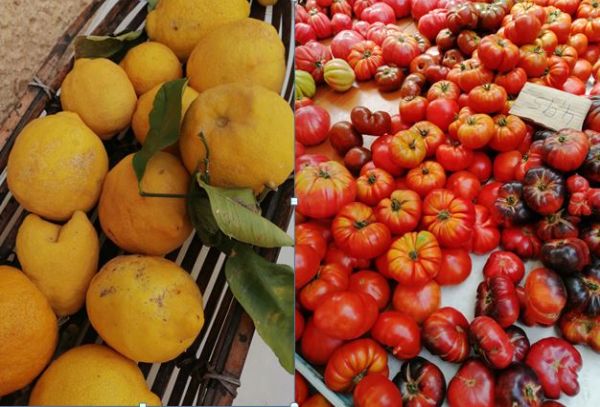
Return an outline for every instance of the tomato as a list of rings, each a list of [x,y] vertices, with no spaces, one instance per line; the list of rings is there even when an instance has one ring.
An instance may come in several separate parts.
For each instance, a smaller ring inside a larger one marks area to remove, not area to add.
[[[332,404],[328,402],[326,398],[321,394],[315,394],[310,397],[303,403],[302,404],[303,407],[332,407]]]
[[[577,349],[563,339],[552,337],[548,337],[540,340],[532,345],[526,359],[526,364],[530,366],[535,372],[541,383],[544,393],[546,397],[555,399],[560,397],[562,392],[569,396],[573,396],[579,393],[578,372],[581,368],[583,363],[581,355]]]
[[[294,319],[295,323],[295,340],[297,341],[302,337],[304,330],[304,323],[305,325],[304,317],[300,311],[296,308],[295,309],[295,315]]]
[[[592,100],[592,104],[591,108],[588,113],[585,123],[586,128],[596,131],[600,131],[600,101],[596,98]]]
[[[404,168],[410,169],[415,167],[422,162],[426,155],[426,145],[422,137],[414,131],[408,130],[404,130],[394,135],[390,141],[390,151],[393,162],[398,165]]]
[[[592,263],[583,272],[568,276],[564,280],[566,286],[568,297],[568,305],[569,309],[584,313],[585,315],[594,316],[600,316],[600,264],[595,258]]]
[[[516,67],[519,61],[519,48],[509,40],[497,35],[487,35],[489,36],[483,37],[477,49],[478,55],[482,63],[487,69],[494,70],[501,72],[506,72],[510,71]]]
[[[369,295],[374,298],[380,310],[386,307],[390,298],[390,288],[386,279],[382,274],[375,271],[367,270],[362,270],[350,275],[348,291],[362,292]]]
[[[319,266],[320,259],[318,254],[311,246],[304,244],[297,244],[295,252],[295,285],[296,289],[299,289],[309,282],[317,273]]]
[[[519,316],[519,301],[514,284],[508,277],[500,276],[495,276],[480,283],[477,290],[477,297],[475,313],[476,316],[486,315],[494,319],[501,327],[506,328],[516,322]]]
[[[531,169],[541,167],[543,163],[542,156],[541,154],[529,151],[522,155],[522,157],[515,170],[515,179],[522,182],[525,177],[525,174]]]
[[[494,32],[498,30],[506,13],[502,6],[496,3],[483,3],[479,9],[479,26],[482,30],[490,32]]]
[[[578,56],[584,59],[584,56],[588,48],[588,38],[584,35],[586,34],[579,33],[568,36],[567,45],[572,46],[577,52]],[[588,60],[588,62],[593,63],[593,62]]]
[[[426,115],[426,110],[429,103],[427,99],[421,96],[407,96],[400,100],[399,108],[399,112],[403,122],[408,124],[412,124],[424,120]]]
[[[467,279],[471,272],[472,268],[472,263],[468,251],[464,249],[443,249],[442,254],[439,274],[435,277],[435,281],[442,286],[449,285],[457,285]]]
[[[502,87],[506,90],[509,95],[517,95],[521,90],[525,84],[527,80],[527,73],[522,67],[518,67],[514,69],[504,73],[500,73],[495,77],[494,83]]]
[[[475,152],[473,158],[472,164],[467,168],[467,171],[474,175],[482,184],[489,179],[491,175],[492,171],[492,163],[488,155],[482,152]]]
[[[344,30],[335,35],[335,36],[332,40],[330,46],[333,57],[342,59],[347,60],[353,46],[358,43],[364,40],[364,37],[357,32],[353,30]]]
[[[560,329],[563,337],[573,344],[584,344],[589,346],[596,352],[600,351],[600,316],[593,317],[573,311],[571,312],[564,313],[560,320]]]
[[[381,136],[376,139],[371,146],[372,156],[373,161],[378,168],[382,168],[392,175],[397,176],[401,175],[404,171],[402,167],[401,167],[392,160],[389,144],[394,135],[384,135],[386,136]]]
[[[514,284],[518,284],[524,276],[525,270],[523,261],[514,253],[506,251],[494,251],[488,258],[484,266],[483,271],[484,276],[486,279],[490,279],[494,277],[505,277],[510,279]]]
[[[542,244],[532,227],[528,225],[521,227],[510,227],[503,229],[501,236],[501,243],[504,249],[513,252],[523,259],[536,258],[539,254]]]
[[[385,38],[392,34],[400,31],[398,27],[394,24],[385,24],[381,22],[376,22],[369,25],[366,36],[366,39],[374,42],[380,46]]]
[[[448,73],[447,79],[456,83],[464,92],[468,92],[475,87],[492,81],[494,76],[491,71],[481,65],[480,61],[473,59],[468,59],[454,66]]]
[[[442,372],[436,365],[422,357],[417,357],[403,363],[399,373],[394,377],[393,381],[399,388],[403,398],[403,404],[407,407],[434,407],[441,406],[445,397],[446,389],[446,383]]]
[[[400,68],[394,66],[382,65],[377,70],[375,76],[375,81],[379,90],[382,92],[392,92],[400,89],[405,77],[404,72],[399,69]]]
[[[446,142],[440,145],[436,151],[436,160],[446,171],[459,171],[468,168],[473,162],[474,158],[474,154],[472,150],[467,148],[458,141],[447,138]]]
[[[495,130],[494,122],[491,117],[485,114],[474,114],[474,115],[467,117],[460,126],[457,133],[457,138],[465,147],[473,149],[484,147],[493,137]]]
[[[344,165],[353,175],[357,176],[365,165],[372,160],[371,151],[365,147],[353,147],[344,155]]]
[[[335,13],[331,18],[332,32],[334,36],[342,31],[352,29],[352,20],[351,16],[341,13]]]
[[[495,205],[498,198],[499,190],[503,184],[500,182],[494,181],[490,182],[482,187],[479,194],[477,198],[477,204],[481,205],[487,208],[493,221],[497,224],[503,222],[503,216],[498,210]]]
[[[395,13],[397,19],[401,18],[406,17],[410,14],[411,2],[407,0],[382,0],[382,2],[387,4],[392,7]]]
[[[414,20],[418,20],[430,11],[439,7],[439,0],[415,0],[411,2],[411,15]]]
[[[513,325],[506,328],[505,331],[509,337],[514,349],[513,358],[513,362],[523,362],[530,348],[530,343],[525,331],[516,325]]]
[[[354,0],[356,1],[352,2],[353,10],[355,16],[360,17],[365,9],[375,4],[375,0]]]
[[[479,254],[484,254],[494,249],[499,245],[500,239],[500,233],[496,225],[496,221],[492,217],[487,207],[480,205],[475,205],[475,222],[470,247],[472,252]]]
[[[600,20],[596,17],[589,17],[587,18],[578,18],[574,20],[571,26],[571,33],[574,34],[580,33],[585,34],[590,42],[600,42]]]
[[[572,69],[578,57],[577,51],[571,46],[565,44],[561,44],[556,47],[554,51],[554,55],[559,57],[563,59],[568,65],[570,69]]]
[[[435,236],[430,233],[425,231],[419,232],[411,232],[407,233],[393,241],[391,246],[387,254],[387,271],[390,276],[402,284],[409,285],[421,285],[432,279],[438,273],[441,257],[441,251]]]
[[[295,23],[295,40],[297,44],[303,45],[311,41],[315,41],[317,38],[316,34],[313,28],[309,24],[303,23]]]
[[[435,43],[441,52],[457,47],[456,46],[457,36],[448,28],[443,28],[437,35],[435,39]],[[431,58],[433,64],[433,58],[427,54],[423,54]]]
[[[459,105],[455,100],[447,99],[436,99],[429,103],[426,110],[426,117],[428,121],[438,126],[441,130],[445,132],[452,121],[459,110]]]
[[[453,248],[464,246],[470,239],[475,218],[475,211],[472,203],[455,195],[451,191],[444,189],[439,189],[431,192],[427,195],[423,203],[423,213],[422,222],[424,227],[434,234],[442,247]]]
[[[548,168],[541,167],[530,169],[527,173],[523,181],[523,196],[528,206],[539,214],[546,215],[551,214],[559,210],[563,203],[565,194],[564,181],[560,174]]]
[[[385,224],[392,234],[401,235],[407,232],[414,230],[418,224],[421,216],[421,201],[416,192],[409,190],[396,190],[391,193],[390,197],[380,201],[375,210],[375,216],[378,222]]]
[[[443,143],[445,139],[445,135],[443,131],[436,125],[430,122],[426,121],[419,121],[412,126],[409,130],[416,132],[422,137],[425,142],[426,146],[426,156],[430,156],[434,155],[438,147]]]
[[[457,195],[457,196],[469,201],[473,201],[477,196],[481,187],[481,184],[478,178],[473,174],[467,171],[458,171],[450,176],[446,184],[446,188],[450,190]]]
[[[463,361],[468,357],[470,349],[468,335],[469,323],[463,314],[454,308],[450,307],[443,307],[434,312],[424,321],[422,331],[422,338],[424,346],[433,354],[439,356],[442,360],[453,363],[459,363]]]
[[[372,337],[381,344],[391,349],[392,354],[397,358],[403,360],[415,358],[420,353],[421,349],[420,329],[415,320],[403,313],[398,311],[386,311],[381,313],[371,330]]]
[[[368,259],[358,259],[349,255],[336,246],[333,241],[328,247],[325,257],[324,262],[326,264],[333,263],[340,264],[349,269],[357,268],[368,267],[370,262]]]
[[[496,115],[494,118],[495,128],[493,136],[489,143],[489,146],[496,151],[505,152],[516,149],[520,146],[524,139],[527,131],[525,124],[519,117],[512,115]]]
[[[380,47],[372,41],[365,40],[356,43],[352,46],[350,52],[347,57],[347,61],[354,70],[357,80],[361,81],[368,80],[374,77],[378,69],[383,63],[382,51]]]
[[[545,23],[544,26],[552,31],[556,34],[558,41],[560,44],[566,43],[570,33],[572,19],[570,14],[563,11],[555,7],[551,6],[547,8]]]
[[[441,64],[446,67],[451,68],[455,66],[455,65],[464,61],[464,58],[460,50],[456,49],[450,49],[444,53]]]
[[[575,76],[569,76],[563,84],[561,88],[562,90],[575,95],[580,95],[580,96],[585,94],[586,86],[582,80]]]
[[[415,168],[411,169],[407,174],[406,179],[406,183],[409,188],[419,194],[423,199],[432,189],[441,188],[446,184],[446,176],[444,170],[441,165],[434,161],[425,161]]]
[[[340,164],[333,161],[326,162],[307,166],[296,173],[295,184],[296,195],[298,199],[297,211],[304,215],[313,218],[327,218],[334,215],[346,204],[353,201],[356,195],[356,184],[354,179],[350,173]]]
[[[311,247],[316,253],[319,259],[319,261],[324,258],[327,248],[327,241],[323,233],[323,227],[314,222],[308,222],[295,226],[295,236],[296,244],[305,244]]]
[[[588,81],[592,73],[592,65],[589,61],[580,58],[576,62],[573,69],[572,74],[574,76],[581,80],[584,83]]]
[[[529,366],[522,364],[514,364],[502,372],[497,379],[495,391],[495,403],[497,407],[512,407],[517,405],[524,406],[542,406],[543,392],[539,381],[535,372]]]
[[[397,285],[394,291],[392,301],[393,308],[400,311],[409,316],[420,324],[435,311],[439,308],[441,301],[441,288],[435,280],[431,280],[423,285],[417,286]]]
[[[356,182],[357,186],[357,200],[369,206],[377,205],[382,199],[389,197],[393,191],[395,186],[394,179],[391,175],[384,170],[375,167],[359,177]]]
[[[525,13],[527,14],[520,14],[514,17],[504,28],[504,36],[515,44],[519,46],[533,43],[536,39],[541,29],[541,22],[535,15]]]
[[[572,171],[580,167],[583,163],[590,147],[589,140],[586,135],[582,132],[570,129],[564,129],[550,135],[544,142],[543,147],[543,154],[545,162],[553,168],[563,172],[567,172]]]
[[[329,48],[316,41],[312,41],[296,48],[295,53],[295,63],[296,69],[304,70],[312,75],[316,82],[321,82],[323,79],[323,71],[325,63],[332,58]]]
[[[428,40],[433,41],[437,35],[442,29],[447,28],[447,18],[448,10],[441,8],[437,8],[430,11],[422,17],[418,19],[417,26],[419,32],[425,36]]]
[[[507,94],[505,89],[493,83],[489,83],[475,87],[469,93],[469,97],[468,104],[470,108],[479,113],[494,113],[502,110],[507,100]]]
[[[536,268],[529,273],[525,282],[522,318],[523,322],[528,325],[538,324],[545,325],[553,325],[558,319],[567,301],[567,295],[565,287],[559,275],[549,269],[543,268]]]
[[[383,58],[387,64],[392,64],[401,67],[408,67],[413,59],[419,55],[420,53],[417,42],[414,38],[403,33],[399,32],[400,33],[395,33],[387,37],[383,42],[381,46]]]
[[[433,84],[430,88],[427,93],[427,98],[430,102],[436,99],[450,99],[457,100],[460,94],[460,90],[458,86],[453,82],[446,80],[442,80]]]
[[[527,14],[532,16],[538,19],[542,24],[546,19],[546,9],[539,5],[534,2],[528,1],[517,2],[510,10],[510,15],[514,21],[514,18],[520,15]]]
[[[320,106],[314,105],[309,105],[297,110],[295,113],[296,140],[306,146],[310,146],[320,144],[327,138],[327,134],[330,126],[330,117],[328,112]]]
[[[321,267],[313,280],[303,287],[299,293],[298,299],[303,308],[310,311],[314,311],[330,293],[343,291],[347,289],[349,284],[349,270],[341,264],[328,264]]]
[[[448,402],[450,407],[494,407],[495,380],[492,372],[478,359],[468,359],[459,369],[456,374],[449,383],[448,390]]]
[[[320,331],[315,325],[313,319],[309,319],[305,327],[300,344],[300,350],[303,357],[312,364],[317,365],[325,365],[334,351],[344,343],[343,340],[331,337]]]
[[[374,324],[378,314],[378,309],[377,304],[371,296],[360,292],[341,291],[331,293],[324,298],[317,306],[314,313],[314,322],[316,327],[326,335],[339,339],[347,340],[357,338],[367,332]]]
[[[476,7],[470,3],[463,3],[457,5],[449,10],[447,17],[447,24],[449,29],[456,34],[466,29],[475,29],[478,25],[479,16]]]
[[[387,4],[383,3],[376,3],[363,10],[360,15],[360,19],[368,22],[372,24],[378,22],[382,23],[387,24],[395,23],[396,19],[394,9]]]
[[[333,0],[332,2],[331,0],[330,10],[331,14],[335,17],[336,14],[343,14],[351,17],[352,15],[352,7],[351,3],[347,0]]]
[[[295,396],[294,400],[301,405],[308,397],[308,386],[305,379],[296,371],[295,374]]]
[[[353,393],[354,406],[358,407],[402,407],[402,396],[400,391],[385,375],[379,374],[369,374],[362,379],[357,385]]]
[[[547,267],[557,271],[561,276],[566,277],[572,275],[577,272],[581,272],[590,262],[590,255],[588,246],[584,241],[575,237],[571,238],[559,239],[544,243],[541,250],[541,261]]]
[[[554,32],[549,29],[543,28],[539,33],[537,38],[534,44],[540,47],[549,55],[553,53],[558,45],[558,37]]]
[[[502,369],[508,366],[512,361],[514,349],[509,337],[499,324],[493,319],[487,316],[478,316],[470,323],[470,336],[472,344],[476,351],[483,359],[487,364],[496,369]],[[516,293],[514,293],[514,299],[517,303]],[[518,315],[518,308],[516,312]]]
[[[405,79],[400,89],[400,97],[412,96],[416,96],[420,94],[422,89],[425,85],[426,81],[425,75],[417,72],[408,74]]]
[[[516,150],[511,150],[513,151],[508,151],[498,154],[494,160],[493,168],[494,176],[495,180],[503,182],[515,180],[515,174],[516,166],[520,163],[522,156],[520,152]]]
[[[352,147],[363,146],[363,137],[350,122],[345,121],[341,121],[334,124],[330,129],[327,136],[333,148],[342,156],[346,154]]]
[[[389,230],[383,223],[377,222],[372,208],[364,204],[357,202],[353,202],[342,207],[332,222],[332,234],[337,246],[358,258],[370,259],[381,255],[388,247],[391,240],[391,234]]]
[[[388,356],[386,351],[372,339],[359,339],[343,345],[336,349],[327,363],[324,376],[325,383],[332,391],[351,391],[356,385],[365,375],[377,373],[387,376],[388,372],[387,358]]]
[[[431,41],[427,38],[421,33],[419,32],[411,32],[410,36],[416,40],[418,46],[421,53],[427,53],[425,52],[431,50],[432,46]],[[436,63],[439,63],[438,57],[435,53],[427,52],[428,54],[433,56]]]
[[[308,18],[307,23],[312,27],[316,34],[318,39],[323,39],[328,38],[332,36],[332,28],[331,21],[327,15],[321,12],[316,8],[308,11]]]
[[[519,67],[523,68],[529,78],[542,76],[544,74],[548,64],[548,61],[546,53],[544,49],[537,45],[524,45],[521,49],[521,54],[519,63]]]
[[[549,62],[544,76],[543,77],[546,84],[551,87],[557,88],[561,88],[568,78],[570,72],[570,68],[567,62],[562,58],[557,56],[553,56],[549,58]]]
[[[576,225],[579,223],[579,218],[569,215],[564,216],[562,210],[548,215],[538,222],[537,229],[536,231],[539,238],[544,241],[549,241],[555,239],[562,239],[570,237],[576,237],[579,235],[579,231]]]

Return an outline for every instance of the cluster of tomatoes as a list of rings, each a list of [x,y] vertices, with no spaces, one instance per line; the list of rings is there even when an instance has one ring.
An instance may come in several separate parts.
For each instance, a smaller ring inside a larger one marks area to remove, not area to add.
[[[577,374],[583,363],[574,343],[600,351],[600,191],[600,100],[594,99],[583,130],[540,130],[509,113],[512,103],[527,81],[577,94],[586,93],[586,82],[600,79],[600,4],[595,0],[562,0],[470,2],[461,0],[310,0],[298,8],[296,69],[305,76],[295,85],[300,89],[296,106],[296,195],[298,199],[296,234],[297,339],[299,353],[311,364],[323,367],[325,384],[334,391],[353,393],[355,406],[441,406],[445,398],[451,406],[561,406],[554,399],[579,393]],[[398,92],[398,114],[355,106],[349,120],[332,124],[328,112],[311,100],[315,85],[324,81],[335,89],[350,89],[344,81],[349,66],[353,80],[374,80],[382,92]],[[457,309],[441,306],[441,286],[461,284],[471,273],[471,253],[488,256],[477,292],[474,320],[470,321]],[[551,337],[530,344],[525,331],[514,324],[518,321],[526,325],[557,326],[563,338]],[[448,384],[438,366],[418,355],[423,347],[446,362],[462,364]],[[328,141],[343,159],[343,164],[319,154],[305,154],[305,148]],[[412,14],[420,33],[406,34],[394,21]],[[404,362],[398,375],[389,380],[388,351]],[[319,395],[302,404],[306,392],[300,391],[297,400],[304,406],[327,405]],[[524,259],[540,260],[543,265],[525,274]],[[329,46],[318,41],[335,35]],[[589,94],[600,94],[597,82]],[[301,376],[296,388],[305,389]],[[375,139],[367,148],[364,138]]]

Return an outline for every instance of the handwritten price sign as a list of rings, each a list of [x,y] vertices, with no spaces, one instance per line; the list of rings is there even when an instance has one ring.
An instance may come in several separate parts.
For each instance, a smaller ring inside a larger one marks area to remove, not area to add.
[[[576,96],[566,92],[543,86],[530,83],[526,83],[510,110],[510,114],[516,115],[522,118],[531,120],[549,129],[558,130],[565,128],[572,128],[577,130],[581,130],[586,117],[592,103],[588,98],[580,96]]]

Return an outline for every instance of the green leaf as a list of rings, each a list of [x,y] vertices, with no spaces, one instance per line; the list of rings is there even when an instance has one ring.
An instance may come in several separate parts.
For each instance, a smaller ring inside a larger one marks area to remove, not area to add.
[[[116,62],[121,60],[129,49],[146,41],[147,37],[144,30],[127,32],[116,36],[78,36],[74,41],[75,55],[75,59],[84,58],[109,58]]]
[[[294,274],[292,268],[288,266],[270,263],[255,252],[248,245],[236,244],[230,256],[225,265],[225,272],[229,287],[236,298],[252,319],[258,333],[277,356],[281,365],[290,373],[294,373]]]
[[[133,158],[133,166],[139,183],[141,183],[147,164],[151,157],[157,152],[177,142],[179,137],[180,131],[182,104],[182,94],[187,83],[187,79],[177,79],[163,84],[157,93],[155,97],[152,110],[149,116],[150,129],[141,150],[136,153]]]
[[[148,0],[148,11],[151,11],[155,9],[158,4],[159,0]]]
[[[212,213],[211,205],[206,192],[200,188],[193,177],[191,184],[189,196],[187,201],[188,209],[192,224],[204,244],[210,246],[216,247],[225,252],[225,244],[230,239],[222,233]]]
[[[271,222],[263,217],[256,211],[257,205],[254,196],[249,189],[228,189],[211,186],[206,183],[197,175],[198,184],[207,192],[214,217],[219,228],[224,234],[239,241],[261,247],[270,248],[285,246],[293,246],[293,241],[287,233]]]

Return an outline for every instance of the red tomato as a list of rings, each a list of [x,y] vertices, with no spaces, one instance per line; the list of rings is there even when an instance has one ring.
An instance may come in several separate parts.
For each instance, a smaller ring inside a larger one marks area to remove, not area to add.
[[[415,358],[420,352],[421,348],[420,329],[414,319],[404,313],[397,311],[386,311],[381,313],[371,330],[372,337],[381,344],[387,347],[391,348],[392,354],[397,358],[402,360]]]
[[[532,44],[528,44],[521,47],[519,66],[524,69],[529,78],[538,77],[542,76],[547,68],[548,62],[546,52],[542,47]]]
[[[446,80],[441,80],[431,85],[427,93],[427,98],[430,102],[436,99],[450,99],[457,100],[461,92],[459,87],[453,82]]]
[[[341,32],[341,31],[348,30],[352,28],[352,19],[349,15],[342,13],[334,13],[331,19],[332,33],[335,35]]]
[[[519,316],[519,299],[514,284],[508,277],[501,276],[498,276],[482,281],[477,288],[477,296],[475,314],[477,316],[486,315],[494,319],[501,327],[506,328],[515,323]]]
[[[551,87],[557,88],[561,88],[569,76],[570,68],[566,60],[560,57],[556,56],[550,57],[546,74],[543,76],[545,84]]]
[[[308,396],[308,386],[305,379],[296,371],[295,374],[295,401],[300,404],[304,403]]]
[[[512,227],[504,228],[501,235],[501,243],[504,249],[513,252],[523,259],[534,258],[538,257],[541,249],[542,243],[535,233],[535,231],[531,225],[527,225],[522,227]]]
[[[402,284],[415,286],[424,284],[432,279],[438,273],[441,257],[441,252],[437,240],[434,235],[426,231],[419,232],[410,232],[405,234],[393,242],[386,256],[387,262],[387,273],[393,278]]]
[[[426,156],[431,156],[435,155],[437,148],[444,142],[446,138],[444,133],[439,127],[432,123],[427,121],[419,121],[409,129],[417,133],[422,137],[425,142],[426,146]]]
[[[360,15],[360,19],[368,22],[372,24],[378,22],[382,23],[387,24],[395,23],[396,19],[395,13],[393,8],[389,5],[384,3],[376,3],[364,9]]]
[[[439,146],[436,152],[436,160],[446,171],[458,171],[466,169],[473,163],[474,157],[473,150],[467,148],[459,142],[450,138],[447,138],[445,143]]]
[[[455,100],[447,99],[436,99],[428,104],[426,114],[427,121],[428,121],[436,125],[443,131],[447,131],[448,127],[460,109],[458,104]]]
[[[494,81],[497,85],[501,86],[506,90],[508,94],[513,95],[518,95],[521,90],[527,81],[527,74],[523,68],[518,67],[505,73],[499,73],[496,77]]]
[[[503,216],[499,212],[495,204],[498,197],[498,192],[500,188],[503,184],[497,181],[493,181],[483,186],[477,198],[477,203],[487,208],[493,221],[497,224],[503,220]]]
[[[392,7],[395,13],[397,19],[401,18],[406,17],[410,14],[411,5],[411,1],[407,0],[381,0],[381,2],[385,3]]]
[[[493,171],[494,175],[494,179],[501,182],[505,182],[515,180],[515,173],[517,166],[520,162],[522,158],[521,152],[514,150],[513,151],[509,151],[498,154],[494,160]]]
[[[495,129],[492,138],[489,143],[489,147],[500,152],[506,152],[512,150],[517,150],[522,144],[526,136],[527,130],[525,123],[518,117],[514,115],[506,115],[500,114],[495,116],[494,117]]]
[[[543,27],[553,31],[557,35],[557,40],[561,43],[566,43],[568,39],[570,31],[572,19],[571,18],[570,13],[566,13],[558,8],[551,6],[547,8],[545,23]]]
[[[319,266],[320,259],[318,254],[312,247],[305,244],[297,244],[295,252],[295,285],[296,289],[299,289],[309,282],[317,273]]]
[[[312,247],[318,255],[320,260],[324,258],[327,248],[328,239],[330,238],[329,231],[321,225],[315,222],[305,222],[295,227],[295,234],[296,244],[305,244]]]
[[[325,300],[330,293],[344,291],[349,287],[349,270],[341,264],[328,264],[321,266],[315,278],[301,289],[297,298],[304,309],[312,311]]]
[[[495,84],[490,83],[474,87],[469,93],[468,106],[476,112],[481,113],[486,113],[490,114],[500,112],[503,108],[507,99],[507,94],[505,89]]]
[[[386,307],[390,299],[390,287],[385,277],[380,273],[368,270],[362,270],[350,275],[348,291],[362,292],[371,296],[377,303],[379,309],[381,310]]]
[[[447,18],[448,10],[444,8],[437,8],[430,11],[425,15],[418,19],[417,27],[420,33],[424,35],[428,39],[431,41],[434,41],[438,33],[443,29],[447,27]]]
[[[481,148],[487,145],[494,135],[495,131],[495,127],[494,122],[491,117],[486,114],[474,114],[465,118],[460,125],[457,132],[457,137],[460,142],[468,148],[475,149]]]
[[[388,379],[385,375],[379,374],[369,374],[360,381],[353,392],[354,405],[357,407],[402,407],[402,396],[400,391],[393,382]]]
[[[383,64],[382,49],[372,41],[366,40],[354,44],[351,48],[351,50],[347,57],[347,61],[354,70],[356,75],[357,80],[361,81],[373,78],[378,68]]]
[[[312,364],[317,365],[325,365],[334,351],[345,342],[343,340],[331,337],[320,331],[315,325],[313,319],[309,319],[305,327],[300,344],[300,349],[301,353],[306,360]]]
[[[579,78],[575,76],[569,76],[562,86],[562,90],[575,95],[584,95],[586,87],[585,83]]]
[[[377,138],[371,146],[372,158],[376,166],[385,170],[393,176],[399,176],[403,173],[404,169],[393,161],[390,150],[390,142],[393,138],[393,135],[385,135]]]
[[[324,261],[327,264],[332,263],[339,264],[349,269],[365,267],[369,266],[370,261],[366,259],[358,259],[351,256],[346,253],[339,248],[332,242],[329,246],[326,253]]]
[[[399,106],[399,111],[402,121],[408,124],[412,124],[424,120],[426,115],[426,110],[429,103],[427,99],[421,96],[408,96],[401,99]]]
[[[361,336],[369,330],[375,322],[378,312],[377,304],[371,296],[360,292],[354,292],[347,291],[332,293],[319,304],[316,309],[314,315],[314,322],[316,327],[326,335],[339,339],[347,340],[356,338]]]
[[[525,272],[525,268],[522,260],[514,253],[506,251],[496,251],[491,253],[486,262],[483,269],[483,274],[486,279],[488,279],[499,276],[507,277],[515,284],[519,283],[523,277]]]
[[[522,321],[527,325],[539,324],[549,326],[555,324],[558,320],[567,300],[567,293],[563,282],[558,274],[546,268],[541,267],[533,270],[527,275],[522,302]]]
[[[378,222],[385,224],[393,235],[402,235],[415,229],[420,221],[421,215],[421,200],[416,192],[407,189],[393,191],[389,198],[387,198],[380,201],[375,210],[375,216]]]
[[[498,35],[488,35],[481,40],[477,50],[478,56],[483,64],[487,69],[494,70],[501,72],[506,72],[510,71],[516,67],[519,61],[519,50],[517,46],[509,40]]]
[[[531,14],[521,14],[514,17],[504,28],[504,36],[518,46],[534,43],[541,29],[541,21],[535,16]]]
[[[592,73],[592,64],[588,61],[584,59],[578,59],[576,62],[572,71],[571,74],[581,80],[584,84],[588,81]]]
[[[331,59],[331,54],[328,47],[316,41],[311,41],[302,46],[297,47],[295,51],[295,63],[296,69],[304,70],[312,75],[316,82],[321,82],[323,79],[323,71],[325,63]]]
[[[468,92],[475,87],[492,81],[494,77],[492,71],[482,66],[480,61],[476,59],[468,59],[454,66],[448,73],[447,79],[455,82],[464,92]]]
[[[441,301],[441,292],[440,287],[434,279],[425,284],[420,286],[408,286],[400,284],[395,287],[392,302],[393,308],[402,312],[409,316],[420,324],[435,311],[439,308]]]
[[[465,360],[468,356],[470,350],[468,336],[469,323],[463,314],[454,308],[450,307],[443,307],[432,313],[424,322],[422,330],[422,339],[425,346],[432,354],[439,356],[442,360],[453,363],[459,363]]]
[[[442,252],[442,256],[440,268],[440,271],[434,280],[442,286],[449,285],[456,285],[461,283],[468,278],[471,272],[472,264],[468,251],[464,249],[444,249]]]
[[[417,57],[420,53],[418,45],[414,38],[401,32],[399,32],[391,35],[384,40],[381,48],[384,61],[388,64],[392,64],[401,67],[408,67],[413,59]]]
[[[320,219],[330,217],[334,215],[347,203],[354,201],[356,194],[356,183],[353,177],[344,166],[334,161],[326,162],[307,166],[296,173],[295,182],[295,189],[298,200],[297,210],[302,214],[309,217]]]
[[[405,181],[408,188],[418,193],[421,198],[425,197],[430,192],[435,189],[442,188],[446,183],[446,176],[443,167],[438,163],[434,161],[425,161],[418,166],[412,169],[407,173]]]
[[[442,247],[453,248],[463,247],[471,239],[472,230],[475,219],[475,214],[473,204],[465,199],[457,197],[454,193],[445,189],[439,189],[433,191],[428,194],[423,203],[423,215],[422,220],[423,226],[429,230],[438,240]]]
[[[482,152],[475,152],[473,156],[473,160],[471,164],[467,169],[467,171],[475,175],[480,182],[480,183],[484,183],[491,177],[492,171],[492,161],[486,153]]]
[[[332,55],[336,58],[340,58],[346,60],[351,51],[352,48],[355,44],[364,40],[364,37],[357,32],[353,30],[344,30],[335,35],[335,36],[332,40],[330,46]]]
[[[534,44],[540,47],[549,55],[553,53],[558,45],[558,38],[554,32],[547,28],[543,28],[539,33],[537,38]]]
[[[467,171],[459,171],[452,174],[448,179],[446,184],[446,188],[455,193],[459,197],[471,201],[475,199],[479,193],[481,186],[481,184],[477,176]]]
[[[332,391],[351,391],[360,379],[368,374],[378,373],[387,376],[388,372],[387,358],[388,356],[386,351],[372,339],[359,339],[343,345],[334,352],[327,363],[324,376],[325,383]]]
[[[332,36],[332,27],[331,22],[328,16],[317,9],[314,8],[308,11],[308,18],[307,23],[312,27],[316,34],[318,39],[323,39],[328,38]]]
[[[315,394],[310,397],[303,403],[302,404],[303,407],[332,407],[332,406],[322,394]]]
[[[367,171],[358,178],[356,182],[357,186],[357,199],[361,202],[371,206],[377,205],[381,200],[390,196],[395,187],[394,178],[383,169],[375,168]]]
[[[297,44],[303,45],[311,41],[315,41],[317,38],[316,34],[313,28],[309,24],[303,23],[296,23],[295,28],[295,40]]]
[[[495,381],[493,373],[478,359],[470,359],[462,365],[456,374],[449,383],[448,390],[448,402],[451,407],[494,407],[494,403]]]
[[[544,160],[549,166],[563,172],[567,172],[575,170],[581,166],[585,159],[590,147],[589,139],[584,133],[571,129],[564,129],[552,134],[544,140],[542,151]]]
[[[304,318],[301,312],[296,308],[295,309],[295,340],[297,341],[302,337],[304,330],[304,325],[305,323]]]
[[[471,251],[476,254],[484,254],[498,247],[500,240],[500,233],[497,227],[497,223],[492,217],[489,210],[484,205],[475,205],[475,221],[471,243]]]

